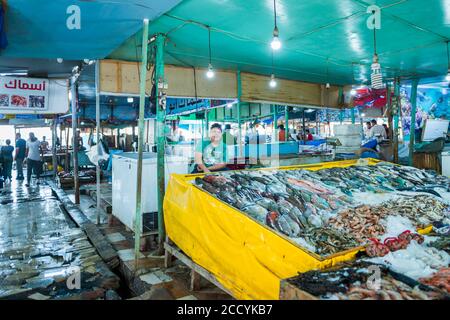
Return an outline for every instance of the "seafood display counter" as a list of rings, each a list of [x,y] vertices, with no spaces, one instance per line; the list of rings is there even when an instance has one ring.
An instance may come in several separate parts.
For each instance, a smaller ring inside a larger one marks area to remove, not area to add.
[[[373,259],[383,259],[425,240],[421,237],[439,223],[449,224],[449,202],[441,197],[448,199],[450,180],[444,177],[409,167],[398,166],[370,159],[363,163],[353,160],[300,166],[224,172],[204,175],[172,175],[164,200],[164,217],[168,238],[195,264],[208,271],[217,283],[237,299],[280,299],[280,281],[310,271],[328,269],[367,253]],[[445,254],[437,265],[446,267],[450,261],[450,256]],[[381,210],[388,203],[387,209]]]

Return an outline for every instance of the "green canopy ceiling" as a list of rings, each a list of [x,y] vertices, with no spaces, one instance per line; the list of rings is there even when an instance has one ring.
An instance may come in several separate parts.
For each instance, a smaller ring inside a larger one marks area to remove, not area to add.
[[[373,3],[382,8],[381,30],[377,30],[377,46],[384,77],[401,76],[405,78],[443,76],[447,70],[446,42],[450,35],[450,0],[382,0],[378,1],[362,0],[277,0],[278,23],[282,48],[274,53],[275,74],[279,77],[321,83],[329,82],[333,84],[361,83],[370,79],[370,66],[373,53],[373,31],[366,28],[366,21],[369,17],[367,7]],[[208,64],[208,30],[204,25],[211,26],[212,62],[215,68],[231,69],[266,74],[272,73],[270,43],[274,25],[272,0],[184,0],[172,10],[150,24],[150,34],[167,33],[166,63],[180,65],[193,65],[206,68]],[[108,57],[113,59],[140,60],[139,51],[135,46],[140,44],[141,33],[137,33]],[[327,78],[327,65],[330,73]]]

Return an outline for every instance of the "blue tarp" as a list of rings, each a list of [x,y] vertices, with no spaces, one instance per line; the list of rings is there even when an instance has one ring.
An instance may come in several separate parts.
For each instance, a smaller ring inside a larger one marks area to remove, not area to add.
[[[105,58],[126,40],[141,29],[143,24],[143,19],[154,20],[177,5],[182,0],[125,0],[103,1],[61,0],[9,0],[6,15],[6,28],[10,45],[1,54],[5,57],[50,58],[55,59],[60,57],[69,60],[94,59]]]
[[[5,31],[4,25],[5,19],[4,20],[5,14],[3,6],[3,5],[0,4],[0,49],[4,49],[7,47],[8,43]]]

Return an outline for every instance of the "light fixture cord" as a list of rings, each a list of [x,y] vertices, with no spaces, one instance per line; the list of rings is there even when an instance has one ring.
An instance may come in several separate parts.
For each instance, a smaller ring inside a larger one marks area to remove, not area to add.
[[[274,0],[274,22],[276,28],[277,26],[277,20],[276,5],[276,0]]]
[[[274,55],[273,48],[271,52],[272,56],[272,74],[274,74]]]
[[[373,28],[374,32],[374,53],[377,54],[377,48],[376,35],[375,18],[375,16],[373,20],[374,30]],[[375,11],[372,11],[373,15],[375,15]]]
[[[209,62],[211,65],[211,29],[212,28],[208,27],[208,38],[209,54]]]

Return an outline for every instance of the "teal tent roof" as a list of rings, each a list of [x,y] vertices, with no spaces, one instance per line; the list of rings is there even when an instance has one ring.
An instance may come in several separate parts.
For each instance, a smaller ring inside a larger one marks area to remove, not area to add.
[[[377,30],[377,43],[381,66],[385,77],[401,76],[406,78],[442,76],[447,70],[446,42],[450,37],[450,6],[448,1],[433,0],[429,1],[417,0],[400,1],[390,0],[311,0],[307,1],[293,0],[277,0],[278,24],[283,48],[274,55],[275,74],[279,77],[322,83],[344,84],[365,82],[370,78],[370,68],[373,52],[373,31],[367,28],[366,22],[370,15],[366,11],[369,5],[376,4],[382,8],[381,30]],[[186,0],[150,24],[150,33],[167,33],[166,62],[172,64],[208,67],[208,30],[205,26],[211,26],[212,61],[215,68],[232,69],[267,74],[272,72],[270,43],[274,26],[273,13],[273,0],[209,0]],[[117,59],[140,60],[135,44],[140,42],[141,33],[136,33],[108,57]],[[330,72],[327,77],[327,65]]]
[[[151,21],[178,4],[181,0],[92,0],[88,1],[76,0],[9,0],[6,13],[6,31],[9,44],[7,48],[1,52],[1,57],[28,58],[62,58],[68,60],[94,59],[106,57],[123,42],[142,28],[142,21],[145,17]],[[81,26],[79,30],[69,30],[66,25],[66,21],[71,15],[66,13],[70,5],[76,5],[80,8]]]

